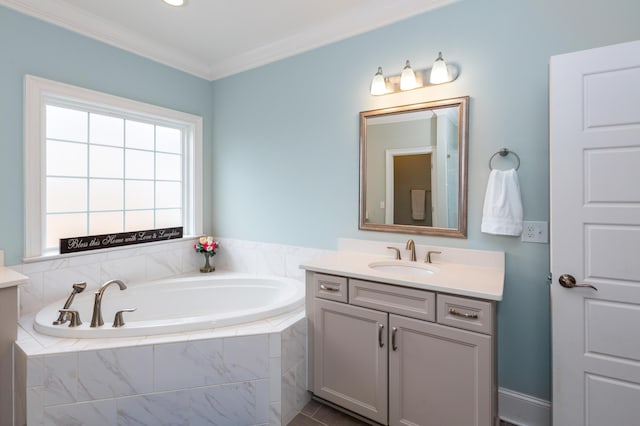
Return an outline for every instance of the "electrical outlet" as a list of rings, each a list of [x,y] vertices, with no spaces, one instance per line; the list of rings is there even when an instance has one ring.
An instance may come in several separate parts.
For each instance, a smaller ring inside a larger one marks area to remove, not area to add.
[[[548,222],[544,221],[523,221],[523,231],[521,235],[521,242],[548,243]]]

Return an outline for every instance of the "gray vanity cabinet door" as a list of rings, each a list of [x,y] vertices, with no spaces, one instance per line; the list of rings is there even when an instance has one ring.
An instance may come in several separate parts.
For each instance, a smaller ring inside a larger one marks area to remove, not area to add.
[[[387,364],[388,358],[387,345],[387,314],[382,312],[331,301],[315,299],[314,336],[314,378],[313,391],[315,395],[383,424],[387,424]]]
[[[390,314],[389,322],[390,332],[389,365],[389,425],[488,426],[492,424],[493,389],[492,344],[490,336]]]

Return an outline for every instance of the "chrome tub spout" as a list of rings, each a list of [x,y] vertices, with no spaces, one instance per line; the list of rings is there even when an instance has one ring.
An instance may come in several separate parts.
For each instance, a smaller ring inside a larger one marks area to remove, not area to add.
[[[112,284],[117,284],[121,290],[125,290],[127,288],[124,282],[120,280],[115,279],[105,282],[95,294],[95,297],[93,309],[93,314],[90,327],[98,327],[104,325],[101,309],[101,303],[103,295],[106,289]]]

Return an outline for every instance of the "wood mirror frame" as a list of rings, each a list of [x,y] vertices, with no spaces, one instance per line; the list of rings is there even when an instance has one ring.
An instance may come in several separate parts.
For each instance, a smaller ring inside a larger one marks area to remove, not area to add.
[[[360,112],[360,194],[359,229],[365,230],[466,238],[467,228],[467,163],[468,141],[468,112],[469,96]],[[394,156],[418,155],[426,153],[431,169],[427,185],[422,186],[424,192],[407,195],[412,212],[409,223],[395,223],[393,210],[396,212],[394,191],[389,188],[390,175],[396,176],[393,172]],[[452,193],[446,189],[446,173],[435,174],[436,164],[440,162],[440,169],[447,171],[447,161],[456,164],[450,153],[456,153],[455,146],[447,147],[446,140],[442,140],[437,128],[449,127],[449,134],[457,133],[457,163],[458,173],[451,175],[451,179],[457,178],[457,194]],[[417,123],[430,115],[427,134],[415,133],[416,138],[424,139],[426,143],[418,142],[421,146],[411,145],[406,137],[397,135],[406,129],[398,127],[399,123]],[[391,124],[385,131],[388,135],[376,141],[375,160],[378,164],[386,163],[384,170],[369,171],[372,175],[368,176],[368,154],[374,150],[369,144],[373,144],[373,128],[376,122]],[[437,213],[431,206],[437,204],[429,196],[439,188],[440,200],[449,199],[440,206],[445,205],[444,214]],[[417,218],[424,223],[424,213],[415,215],[413,211],[420,211],[420,199],[425,198],[423,209],[430,218],[431,225],[419,224]],[[374,201],[374,192],[380,195],[380,185],[384,186],[385,199],[380,196]],[[438,121],[449,114],[449,122]],[[384,219],[379,218],[382,209],[386,210]],[[370,217],[372,212],[377,216],[373,221]],[[372,184],[373,177],[378,181],[377,185]],[[389,196],[393,207],[389,207]],[[387,159],[378,158],[383,154]],[[431,185],[433,179],[437,185]],[[435,220],[438,215],[442,220]]]

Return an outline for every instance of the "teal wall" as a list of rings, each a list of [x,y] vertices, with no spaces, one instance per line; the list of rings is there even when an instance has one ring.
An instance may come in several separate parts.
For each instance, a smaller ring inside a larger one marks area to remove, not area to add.
[[[23,142],[23,103],[24,75],[29,74],[173,109],[201,116],[204,122],[205,156],[211,156],[211,122],[212,112],[211,83],[141,57],[29,17],[0,5],[0,204],[0,249],[5,251],[6,263],[10,265],[21,263],[24,249]],[[210,196],[205,201],[205,216],[207,220],[207,228],[211,229]],[[206,169],[205,191],[210,194],[212,190],[210,170]]]
[[[548,60],[553,55],[640,38],[640,4],[637,0],[589,1],[567,0],[463,0],[458,3],[341,42],[214,82],[213,166],[214,170],[213,214],[215,235],[316,247],[334,248],[338,236],[404,242],[408,236],[358,231],[358,111],[466,95],[470,96],[468,240],[415,236],[416,243],[506,251],[506,277],[504,299],[499,305],[499,386],[550,400],[550,324],[547,276],[549,272],[549,245],[522,243],[517,238],[485,235],[479,232],[484,193],[489,171],[487,163],[492,154],[503,146],[515,150],[523,161],[519,172],[526,220],[549,220],[548,111]],[[406,58],[417,68],[430,67],[440,49],[446,59],[461,65],[461,77],[453,84],[376,98],[369,96],[368,86],[379,64],[388,74],[399,73]]]
[[[415,236],[416,243],[506,251],[507,266],[504,299],[499,305],[499,386],[546,399],[550,398],[550,328],[548,288],[549,246],[542,244],[524,244],[515,238],[485,235],[479,232],[489,157],[502,146],[515,150],[521,157],[520,177],[526,220],[548,220],[548,58],[552,55],[640,38],[640,3],[636,0],[614,0],[607,2],[568,0],[463,0],[458,3],[338,43],[211,83],[0,7],[0,248],[5,250],[8,264],[20,263],[23,250],[22,92],[25,72],[203,116],[205,124],[205,229],[217,236],[334,249],[339,236],[403,242],[408,236],[358,231],[358,111],[452,97],[470,95],[469,170],[469,231],[467,240]],[[380,64],[387,73],[398,73],[408,58],[416,68],[430,67],[440,49],[447,60],[460,64],[462,76],[453,84],[375,98],[368,95],[369,82]]]

